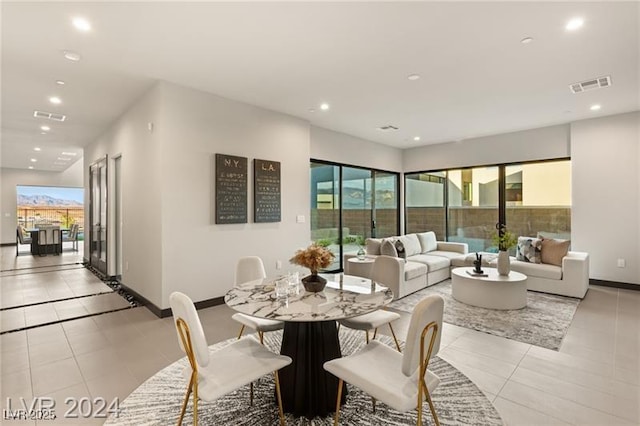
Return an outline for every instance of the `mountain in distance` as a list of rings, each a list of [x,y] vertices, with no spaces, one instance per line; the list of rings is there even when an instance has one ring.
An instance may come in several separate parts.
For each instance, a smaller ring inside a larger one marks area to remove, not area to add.
[[[59,206],[72,207],[82,207],[83,203],[74,200],[60,199],[45,195],[18,195],[17,200],[17,205],[20,207],[34,207],[38,206],[43,207],[52,206],[61,207]]]

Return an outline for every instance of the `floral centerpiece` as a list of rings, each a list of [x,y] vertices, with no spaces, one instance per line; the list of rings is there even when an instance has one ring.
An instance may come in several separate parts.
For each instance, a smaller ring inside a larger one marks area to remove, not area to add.
[[[317,274],[320,269],[328,267],[334,259],[334,254],[326,248],[321,246],[316,243],[313,243],[305,249],[297,250],[294,255],[290,260],[290,263],[305,267],[311,271],[311,275],[301,279],[307,291],[317,292],[323,290],[326,284],[326,280]]]

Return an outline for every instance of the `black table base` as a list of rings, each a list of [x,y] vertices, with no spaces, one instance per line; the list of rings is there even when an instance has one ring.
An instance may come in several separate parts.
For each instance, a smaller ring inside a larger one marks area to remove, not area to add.
[[[311,419],[317,416],[324,417],[335,411],[338,386],[338,379],[324,370],[323,365],[326,361],[341,357],[339,340],[335,321],[323,322],[285,322],[281,350],[281,354],[291,357],[293,361],[290,365],[280,370],[280,384],[284,411],[297,416],[304,416]],[[346,397],[346,387],[343,387],[342,398],[344,404]]]

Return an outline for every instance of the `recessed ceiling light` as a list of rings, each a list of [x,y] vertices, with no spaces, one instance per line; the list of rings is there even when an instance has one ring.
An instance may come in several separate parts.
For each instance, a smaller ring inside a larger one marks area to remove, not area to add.
[[[574,31],[582,27],[584,23],[584,19],[578,17],[572,19],[568,21],[565,27],[566,31]]]
[[[61,80],[56,80],[55,84],[56,83],[58,85],[65,85],[65,81]]]
[[[413,81],[419,80],[422,77],[418,74],[411,74],[407,76],[408,80]]]
[[[39,161],[37,159],[33,158],[31,158],[30,161],[35,163],[35,162]]]
[[[61,104],[62,101],[61,100],[59,97],[55,97],[54,95],[54,97],[50,97],[49,100],[52,104],[57,104],[55,105]]]
[[[420,141],[421,138],[419,136],[415,136],[414,138],[413,136],[413,140],[416,141]]]
[[[32,166],[28,166],[28,169],[34,169],[34,167]]]
[[[78,154],[74,152],[62,152],[62,155],[69,156],[75,156]]]
[[[57,159],[63,161],[67,161],[71,160],[71,158],[65,157],[57,157]]]
[[[523,38],[520,42],[523,44],[528,44],[532,42],[533,40],[533,38],[531,37],[527,37]]]
[[[330,108],[329,104],[327,103],[323,103],[320,105],[320,109],[324,111],[329,110]]]
[[[63,53],[64,57],[69,60],[72,61],[76,62],[81,60],[82,56],[78,53],[73,51],[65,50]]]
[[[49,128],[51,127],[44,125],[40,127],[42,131],[48,131],[51,129]]]
[[[84,18],[80,17],[74,17],[72,21],[74,27],[78,30],[83,32],[87,32],[91,30],[91,25],[89,21]]]
[[[597,104],[595,104],[590,107],[591,112],[592,111],[597,111],[601,109],[601,105]]]
[[[41,151],[41,148],[39,147],[34,147],[34,151],[39,152]]]
[[[47,135],[47,132],[43,131],[41,131],[40,134],[43,135]]]

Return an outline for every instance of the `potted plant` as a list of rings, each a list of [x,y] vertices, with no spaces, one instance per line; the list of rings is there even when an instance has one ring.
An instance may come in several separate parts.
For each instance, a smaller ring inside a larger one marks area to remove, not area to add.
[[[318,275],[318,271],[329,266],[334,258],[334,254],[326,248],[321,246],[316,243],[312,243],[310,246],[303,250],[297,250],[294,255],[290,260],[290,263],[305,267],[309,269],[312,274],[301,279],[306,291],[311,292],[319,292],[323,290],[326,284],[326,280]]]
[[[498,246],[499,254],[498,252],[497,268],[498,274],[506,276],[509,275],[510,269],[510,260],[508,250],[517,244],[517,238],[514,234],[507,230],[506,225],[501,223],[496,223],[496,231],[492,238],[493,244]]]

